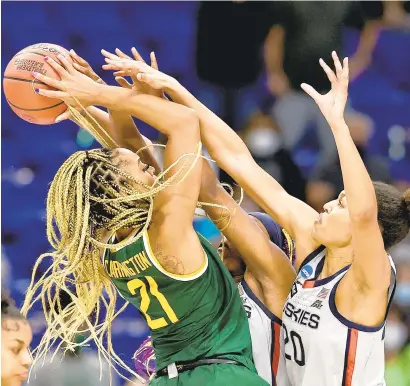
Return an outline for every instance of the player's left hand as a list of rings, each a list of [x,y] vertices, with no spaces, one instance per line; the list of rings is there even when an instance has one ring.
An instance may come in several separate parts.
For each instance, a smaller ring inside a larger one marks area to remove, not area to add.
[[[331,84],[331,89],[327,94],[323,95],[319,93],[310,85],[304,83],[300,86],[305,92],[313,98],[331,127],[345,118],[343,117],[348,95],[349,71],[348,58],[346,57],[343,61],[343,67],[335,51],[333,51],[332,56],[337,74],[321,59],[318,61],[326,73]]]

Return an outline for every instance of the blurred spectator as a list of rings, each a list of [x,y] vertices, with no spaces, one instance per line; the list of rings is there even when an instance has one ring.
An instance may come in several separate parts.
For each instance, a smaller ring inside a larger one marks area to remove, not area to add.
[[[383,1],[383,13],[382,22],[384,27],[398,29],[410,29],[410,1]]]
[[[258,112],[250,117],[245,129],[241,134],[252,155],[257,163],[268,173],[276,179],[285,189],[290,194],[304,201],[305,201],[305,181],[298,167],[293,161],[290,153],[283,145],[281,137],[281,129],[273,119],[268,115]]]
[[[309,204],[318,211],[321,212],[325,203],[335,198],[344,189],[339,158],[337,153],[325,164],[321,164],[312,175],[307,188],[307,199]],[[362,114],[356,112],[349,115],[346,119],[348,125],[353,139],[372,179],[376,181],[382,181],[388,183],[392,182],[389,171],[387,162],[383,157],[375,155],[368,155],[366,152],[366,144],[371,133],[372,129],[372,124],[369,118]]]
[[[3,247],[1,247],[1,290],[3,294],[3,291],[9,292],[10,291],[10,287],[11,277],[10,279],[11,274],[11,270],[10,265],[4,251]]]
[[[97,352],[90,350],[77,348],[73,352],[67,351],[61,360],[63,352],[57,354],[51,363],[52,356],[56,353],[51,353],[45,358],[44,363],[38,363],[32,367],[29,383],[29,386],[89,386],[117,386],[118,382],[116,374],[112,371],[112,380],[110,383],[110,367],[103,357],[100,362]],[[60,302],[62,309],[68,306],[71,302],[71,296],[67,293],[61,290],[60,295]],[[85,340],[85,335],[79,333],[75,339],[78,344]],[[100,381],[100,371],[102,372]]]
[[[282,130],[285,143],[288,149],[293,150],[302,137],[309,124],[315,122],[320,149],[320,154],[317,167],[322,167],[333,160],[336,150],[333,136],[325,119],[311,98],[300,89],[300,84],[304,82],[311,85],[320,92],[326,92],[329,88],[329,82],[318,62],[319,58],[323,58],[328,63],[332,63],[330,53],[334,50],[341,54],[342,42],[342,26],[353,23],[363,30],[357,51],[350,61],[350,72],[352,78],[364,69],[369,61],[369,54],[375,43],[378,24],[374,19],[381,17],[381,7],[372,10],[362,6],[361,2],[286,2],[275,2],[275,19],[271,23],[276,25],[271,29],[265,44],[265,60],[268,77],[268,86],[273,95],[277,98],[273,108],[273,114]]]
[[[403,312],[405,312],[409,322],[410,322],[410,250],[407,244],[407,260],[402,261],[398,264],[397,275],[397,286],[394,299],[397,304],[402,308]]]
[[[388,316],[385,333],[385,341],[386,361],[385,378],[387,386],[406,386],[410,385],[410,373],[409,369],[410,359],[409,331],[401,311],[399,307],[393,303]]]
[[[220,116],[233,128],[240,127],[245,119],[253,110],[259,106],[264,98],[263,91],[263,80],[259,79],[263,67],[263,63],[260,52],[273,21],[271,2],[234,2],[230,1],[218,2],[202,1],[199,6],[197,22],[197,41],[196,62],[197,72],[203,83],[196,93],[197,97],[213,111]],[[261,91],[258,87],[258,79],[262,85]]]

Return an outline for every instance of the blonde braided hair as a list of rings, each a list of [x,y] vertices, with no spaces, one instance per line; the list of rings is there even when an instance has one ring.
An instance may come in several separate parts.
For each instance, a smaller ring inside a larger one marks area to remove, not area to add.
[[[130,244],[140,238],[151,222],[154,197],[166,187],[183,181],[201,156],[201,143],[199,143],[196,152],[183,155],[168,168],[157,176],[152,186],[148,186],[121,170],[120,165],[113,163],[117,150],[98,149],[76,152],[63,163],[52,181],[47,198],[47,237],[55,251],[42,254],[35,263],[30,285],[27,291],[22,311],[25,316],[36,301],[41,300],[46,321],[47,328],[38,347],[34,350],[35,363],[46,356],[52,346],[61,338],[52,360],[64,343],[64,352],[94,341],[97,346],[100,360],[104,357],[123,378],[117,367],[123,368],[139,378],[114,352],[111,342],[111,325],[116,316],[125,309],[128,303],[116,310],[117,292],[103,266],[100,255],[101,249],[116,249]],[[107,230],[112,234],[126,228],[138,229],[134,238],[126,239],[114,245],[102,242],[102,237]],[[60,290],[67,291],[73,302],[65,308],[61,306],[58,294]],[[37,280],[37,272],[41,263],[51,257],[51,265],[41,277]],[[76,334],[89,332],[89,336],[81,344],[74,340]],[[170,170],[178,165],[178,169],[169,178],[165,179]],[[104,320],[100,320],[104,308],[105,312]]]

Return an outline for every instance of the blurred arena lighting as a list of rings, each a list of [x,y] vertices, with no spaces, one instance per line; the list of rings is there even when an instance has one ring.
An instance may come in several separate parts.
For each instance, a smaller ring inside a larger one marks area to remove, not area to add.
[[[81,128],[80,128],[77,134],[77,138],[76,141],[78,146],[82,148],[90,148],[92,145],[94,141],[94,139],[91,134],[90,134],[85,130]]]
[[[388,131],[388,137],[390,142],[389,151],[389,158],[395,161],[398,161],[404,158],[406,154],[405,141],[406,143],[406,130],[402,126],[398,125],[393,125]]]
[[[27,167],[25,167],[16,170],[12,178],[13,181],[15,185],[22,185],[22,186],[31,184],[33,181],[35,177],[33,170]]]

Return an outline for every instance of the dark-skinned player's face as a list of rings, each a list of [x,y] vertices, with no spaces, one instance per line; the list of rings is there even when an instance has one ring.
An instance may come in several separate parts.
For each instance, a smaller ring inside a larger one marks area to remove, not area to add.
[[[124,148],[120,148],[115,151],[113,159],[114,163],[122,170],[126,173],[133,177],[137,180],[142,182],[144,185],[151,186],[153,185],[155,178],[155,169],[151,166],[147,165],[143,163],[138,155],[131,151]]]
[[[246,269],[246,266],[240,256],[237,250],[233,248],[228,240],[224,237],[224,243],[221,243],[218,249],[218,253],[223,259],[224,264],[234,278],[243,277]]]

